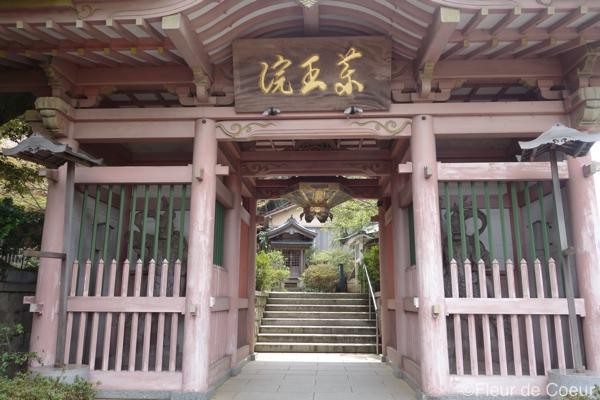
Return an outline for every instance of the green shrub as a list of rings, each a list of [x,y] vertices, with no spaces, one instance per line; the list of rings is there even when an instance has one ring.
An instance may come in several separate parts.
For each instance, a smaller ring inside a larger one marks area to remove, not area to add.
[[[285,263],[285,259],[283,255],[280,251],[266,251],[262,250],[256,254],[256,289],[260,291],[270,291],[278,288],[282,288],[284,280],[288,277],[290,272]]]
[[[91,400],[95,399],[95,393],[91,384],[84,380],[79,378],[72,384],[63,383],[56,379],[48,378],[30,374],[18,374],[12,379],[5,377],[0,377],[0,399],[31,400]]]
[[[0,376],[5,377],[11,377],[20,372],[24,372],[27,368],[30,361],[36,359],[36,354],[31,352],[22,352],[14,351],[15,343],[19,337],[24,333],[23,325],[17,324],[13,326],[5,325],[0,325]]]
[[[379,258],[379,246],[375,245],[365,251],[363,255],[363,262],[366,267],[373,286],[374,291],[380,291],[380,281]],[[363,268],[361,266],[360,272],[358,277],[362,287],[366,288],[367,283]]]
[[[355,265],[353,253],[341,248],[332,248],[334,249],[317,251],[311,256],[309,263],[316,265],[328,264],[336,267],[336,269],[339,264],[343,264],[347,274],[353,270]]]
[[[304,284],[305,290],[309,291],[324,292],[334,292],[339,280],[338,275],[338,269],[336,266],[327,264],[318,264],[316,265],[312,265],[307,268],[302,275],[302,280]]]

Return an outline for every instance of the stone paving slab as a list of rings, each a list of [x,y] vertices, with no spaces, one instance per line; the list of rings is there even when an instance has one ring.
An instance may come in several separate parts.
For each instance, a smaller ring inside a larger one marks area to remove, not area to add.
[[[416,395],[406,382],[393,376],[392,369],[375,355],[355,354],[315,354],[293,353],[258,353],[255,361],[247,363],[239,374],[225,382],[213,395],[212,400],[378,400],[416,400]]]

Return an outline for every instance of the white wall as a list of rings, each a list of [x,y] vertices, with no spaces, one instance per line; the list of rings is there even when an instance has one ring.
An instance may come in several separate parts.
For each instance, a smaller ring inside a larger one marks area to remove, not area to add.
[[[598,173],[594,175],[595,185],[599,206],[600,208],[600,173],[599,175]],[[600,161],[600,143],[599,145],[598,143],[593,146],[592,151],[592,158],[596,161]]]

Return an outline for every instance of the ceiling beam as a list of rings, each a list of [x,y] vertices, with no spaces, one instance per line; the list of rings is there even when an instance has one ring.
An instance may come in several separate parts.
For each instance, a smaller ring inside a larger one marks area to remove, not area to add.
[[[439,7],[435,13],[433,23],[430,28],[427,36],[417,55],[416,64],[417,69],[422,69],[428,63],[436,63],[442,54],[452,34],[455,30],[460,20],[460,10],[443,7]]]
[[[477,27],[481,22],[489,13],[488,9],[484,7],[484,8],[480,9],[475,15],[474,14],[465,26],[462,31],[462,35],[467,35],[473,30],[477,28]]]
[[[391,170],[391,162],[387,161],[338,161],[322,160],[317,163],[314,161],[294,161],[262,162],[246,161],[240,163],[240,174],[244,176],[261,177],[302,176],[368,176],[372,177],[389,175]]]
[[[319,31],[319,8],[318,3],[310,7],[303,7],[302,12],[303,10],[304,28],[304,33],[311,36],[318,35]]]
[[[195,33],[191,28],[187,17],[181,14],[176,14],[163,17],[161,26],[163,31],[173,43],[188,65],[196,73],[201,70],[211,83],[213,82],[213,67],[209,59],[209,57],[202,44]]]

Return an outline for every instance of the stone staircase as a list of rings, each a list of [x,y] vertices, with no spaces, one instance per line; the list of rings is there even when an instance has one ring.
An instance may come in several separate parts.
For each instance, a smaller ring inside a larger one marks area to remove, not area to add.
[[[344,293],[273,292],[269,294],[255,346],[256,352],[368,353],[376,353],[375,319],[371,319],[369,315],[368,296],[363,294]]]

